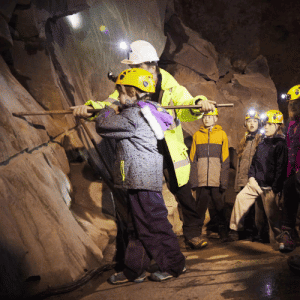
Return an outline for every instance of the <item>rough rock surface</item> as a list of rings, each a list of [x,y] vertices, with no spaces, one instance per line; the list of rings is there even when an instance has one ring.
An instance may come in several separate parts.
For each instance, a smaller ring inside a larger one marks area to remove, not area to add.
[[[9,164],[0,166],[0,189],[1,207],[0,214],[1,222],[0,237],[1,269],[6,271],[0,273],[0,295],[19,298],[22,293],[32,294],[44,290],[49,286],[59,286],[76,280],[82,276],[86,270],[95,269],[99,266],[103,257],[102,251],[97,246],[86,234],[74,218],[66,203],[68,199],[66,186],[70,183],[62,170],[66,171],[68,165],[63,148],[55,144],[39,148],[31,153],[25,153],[11,160]],[[31,281],[31,287],[25,282]],[[62,158],[63,166],[58,157]]]
[[[70,170],[66,154],[61,145],[65,145],[69,160],[81,158],[87,159],[98,170],[104,167],[98,163],[96,151],[81,126],[76,133],[72,128],[76,123],[72,117],[33,116],[18,118],[12,116],[12,112],[66,109],[71,105],[84,103],[88,99],[103,100],[110,94],[115,85],[106,79],[106,74],[110,69],[117,73],[126,67],[119,63],[126,53],[119,50],[120,38],[128,43],[137,39],[149,39],[161,54],[166,40],[162,31],[166,1],[162,1],[159,5],[155,2],[149,2],[148,8],[156,13],[149,15],[139,1],[122,2],[118,1],[63,1],[53,0],[44,2],[32,0],[7,1],[3,0],[0,4],[0,86],[1,90],[0,99],[1,116],[0,123],[0,204],[1,208],[0,249],[0,283],[0,299],[17,299],[44,291],[50,287],[56,287],[75,282],[89,271],[107,263],[111,263],[115,254],[116,225],[111,195],[106,185],[85,172],[85,163],[71,166],[71,180],[69,180]],[[79,16],[84,16],[87,23],[79,31],[74,29],[66,15],[80,12]],[[179,213],[172,208],[177,205],[172,203],[170,215],[173,221]],[[104,24],[108,28],[109,36],[98,28]],[[141,27],[138,21],[142,16],[147,22]],[[92,124],[88,124],[94,135],[95,131]],[[120,22],[116,22],[112,15],[118,16]],[[176,226],[176,232],[180,233],[181,227]],[[101,142],[100,138],[95,134],[96,141]]]
[[[207,78],[216,81],[219,77],[219,72],[217,67],[218,55],[213,45],[207,41],[201,38],[199,34],[187,27],[183,25],[179,18],[174,14],[165,25],[165,31],[168,38],[164,52],[161,58],[161,63],[174,63],[185,66]]]
[[[212,43],[215,47],[219,54],[229,58],[233,66],[239,70],[243,71],[245,67],[259,55],[265,56],[269,63],[271,77],[275,84],[278,91],[278,95],[285,93],[294,85],[299,84],[300,80],[299,69],[299,52],[298,50],[300,45],[299,32],[300,27],[298,17],[295,11],[299,11],[300,7],[300,2],[295,0],[287,2],[282,1],[238,0],[214,0],[210,1],[198,0],[175,0],[175,4],[176,12],[182,20],[184,24],[196,31],[206,40]]]
[[[285,37],[285,30],[263,31],[260,37],[260,17],[266,12],[267,0],[260,6],[259,1],[195,1],[197,9],[190,5],[193,1],[178,1],[189,13],[190,20],[181,21],[169,4],[164,26],[164,19],[167,1],[147,1],[87,0],[51,0],[47,1],[31,0],[0,0],[0,105],[1,112],[0,127],[0,255],[0,267],[5,272],[0,272],[0,296],[16,298],[25,293],[31,294],[45,290],[48,286],[55,287],[75,281],[83,276],[86,272],[112,260],[115,250],[116,223],[111,195],[106,185],[88,172],[86,163],[71,165],[71,174],[66,154],[60,145],[66,147],[68,157],[71,161],[81,157],[89,160],[96,170],[103,170],[103,166],[97,157],[97,152],[80,126],[75,133],[71,128],[76,124],[72,117],[59,117],[41,116],[18,118],[12,116],[12,112],[49,109],[65,109],[72,105],[83,104],[87,99],[103,100],[110,94],[115,85],[106,78],[107,71],[117,73],[128,67],[119,63],[127,53],[118,47],[121,40],[129,43],[138,39],[145,39],[152,43],[161,57],[161,64],[194,95],[204,95],[218,103],[235,103],[235,108],[220,108],[219,123],[228,134],[230,146],[235,147],[244,133],[244,115],[250,106],[261,111],[277,107],[277,91],[270,77],[268,63],[258,45],[272,45],[275,53],[274,61],[278,60],[278,50],[284,41],[278,46],[275,42]],[[181,235],[181,224],[176,201],[164,185],[163,193],[169,213],[169,219],[176,233]],[[109,148],[96,134],[92,124],[87,124],[93,133],[101,151],[111,155]],[[191,135],[199,128],[201,121],[183,124],[186,133]],[[298,32],[296,24],[292,26],[288,21],[290,39]],[[289,64],[296,61],[297,55],[289,56]],[[108,164],[113,162],[113,156],[107,155]],[[176,12],[182,17],[182,10],[177,7]],[[199,31],[193,32],[186,24]],[[274,63],[270,69],[274,75]],[[259,18],[255,19],[257,10]]]
[[[228,135],[229,143],[229,147],[236,148],[245,131],[244,124],[244,117],[247,111],[251,106],[261,112],[278,108],[276,87],[270,77],[265,77],[265,74],[249,72],[248,74],[233,73],[229,73],[227,78],[222,78],[216,82],[211,81],[207,81],[196,73],[183,66],[171,66],[169,70],[180,84],[184,85],[190,92],[193,96],[204,95],[209,99],[216,101],[218,103],[234,103],[234,108],[219,108],[219,117],[218,124],[220,124]],[[201,120],[192,122],[183,123],[183,127],[191,136],[197,131],[202,124]],[[250,64],[252,70],[258,70],[261,66],[261,60],[256,60]],[[255,66],[259,61],[259,66]]]
[[[7,161],[11,157],[25,150],[29,151],[49,141],[50,137],[55,137],[62,133],[62,129],[58,128],[53,121],[51,117],[47,116],[35,116],[23,118],[13,117],[12,112],[33,111],[40,111],[42,108],[23,87],[22,87],[9,70],[2,57],[0,57],[0,84],[1,88],[0,99],[1,114],[0,123],[0,162]]]

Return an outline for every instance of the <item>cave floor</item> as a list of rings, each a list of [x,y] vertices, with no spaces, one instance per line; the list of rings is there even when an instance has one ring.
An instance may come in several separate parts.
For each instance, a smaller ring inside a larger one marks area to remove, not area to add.
[[[82,287],[68,294],[47,298],[54,300],[69,300],[82,299],[86,300],[107,299],[149,300],[154,299],[190,300],[195,299],[269,299],[292,300],[300,299],[300,276],[292,272],[287,265],[288,256],[296,254],[300,255],[300,246],[290,254],[283,254],[278,251],[273,250],[269,244],[264,244],[248,241],[239,241],[223,244],[217,239],[209,239],[209,244],[205,249],[194,251],[182,250],[187,259],[187,272],[179,277],[159,283],[147,280],[142,283],[127,283],[120,285],[111,285],[106,281],[109,276],[113,274],[114,270],[105,272]]]

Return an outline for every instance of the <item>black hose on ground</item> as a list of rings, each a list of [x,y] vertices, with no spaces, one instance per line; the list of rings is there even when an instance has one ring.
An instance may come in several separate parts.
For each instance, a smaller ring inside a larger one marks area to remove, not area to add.
[[[42,292],[30,297],[25,299],[32,300],[40,300],[45,299],[51,296],[59,295],[71,292],[77,289],[85,284],[93,278],[100,275],[101,274],[106,271],[113,269],[115,265],[114,263],[112,264],[107,264],[96,269],[90,270],[81,278],[72,283],[66,284],[62,286],[54,288],[50,288],[45,291]]]

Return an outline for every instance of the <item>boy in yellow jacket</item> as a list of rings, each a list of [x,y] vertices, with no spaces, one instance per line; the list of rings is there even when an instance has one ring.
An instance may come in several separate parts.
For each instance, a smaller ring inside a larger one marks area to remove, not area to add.
[[[191,165],[191,178],[190,176],[191,187],[196,190],[196,203],[197,211],[201,219],[201,226],[203,226],[206,211],[208,207],[209,201],[212,201],[217,211],[217,218],[219,225],[219,234],[222,241],[225,242],[228,237],[228,232],[226,219],[224,209],[224,202],[222,196],[228,185],[229,165],[229,158],[228,139],[226,134],[220,125],[216,125],[218,118],[218,111],[216,108],[213,112],[205,113],[202,120],[204,125],[193,135],[193,141],[190,155]]]

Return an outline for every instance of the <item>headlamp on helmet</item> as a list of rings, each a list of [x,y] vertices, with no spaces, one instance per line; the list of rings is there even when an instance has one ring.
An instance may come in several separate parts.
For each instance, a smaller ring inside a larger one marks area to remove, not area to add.
[[[293,87],[288,91],[286,99],[289,101],[292,101],[297,99],[300,98],[300,85],[296,85]]]
[[[283,124],[283,115],[280,111],[276,110],[270,110],[265,113],[266,114],[261,115],[261,119],[264,124],[266,123],[279,124]]]
[[[259,120],[260,118],[258,112],[254,109],[250,108],[252,109],[249,109],[245,116],[245,120],[247,120],[251,118],[254,118]]]
[[[154,93],[155,91],[155,82],[151,73],[143,69],[138,68],[134,68],[132,69],[128,69],[121,72],[118,77],[116,81],[116,84],[136,87],[142,91],[149,93]]]

